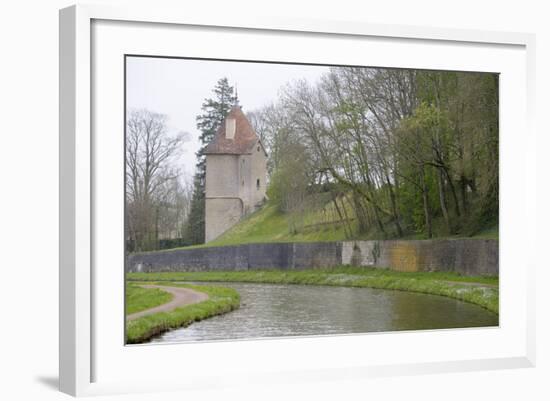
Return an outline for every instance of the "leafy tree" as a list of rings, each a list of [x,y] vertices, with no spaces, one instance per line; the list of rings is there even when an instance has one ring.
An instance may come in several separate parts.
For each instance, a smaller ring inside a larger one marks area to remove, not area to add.
[[[300,177],[305,166],[300,166],[296,155],[291,156],[285,145],[298,142],[308,156],[308,197],[314,189],[329,190],[338,215],[351,237],[400,237],[411,234],[429,237],[461,233],[470,235],[498,224],[498,75],[486,73],[334,67],[314,85],[299,80],[284,87],[277,102],[253,114],[256,125],[271,149],[268,166],[271,180],[270,199],[282,209],[289,192],[299,195],[301,191],[289,191],[295,178]],[[307,204],[309,198],[298,199],[300,204]]]

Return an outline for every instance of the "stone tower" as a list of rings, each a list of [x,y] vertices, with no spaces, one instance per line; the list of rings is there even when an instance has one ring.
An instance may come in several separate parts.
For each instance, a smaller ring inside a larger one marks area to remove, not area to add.
[[[215,239],[235,224],[243,217],[257,209],[266,198],[266,172],[267,154],[259,138],[239,106],[235,104],[219,128],[215,136],[205,149],[206,161],[205,206],[205,243]]]

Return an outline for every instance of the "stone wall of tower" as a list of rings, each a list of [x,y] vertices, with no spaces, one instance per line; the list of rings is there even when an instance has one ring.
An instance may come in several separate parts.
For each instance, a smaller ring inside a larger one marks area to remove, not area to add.
[[[206,176],[205,189],[206,197],[240,197],[239,188],[239,176],[238,155],[227,155],[222,154],[218,155],[206,155]]]
[[[243,203],[243,215],[247,215],[251,212],[250,193],[250,179],[251,174],[250,170],[251,162],[250,155],[239,155],[239,186],[238,190],[239,192],[239,196]]]
[[[218,237],[234,225],[243,217],[255,210],[266,197],[266,164],[267,158],[259,142],[252,149],[252,154],[235,155],[217,154],[210,154],[206,156],[205,211],[205,241],[208,242]]]
[[[249,201],[253,211],[260,204],[262,203],[266,196],[267,182],[267,157],[259,141],[254,147],[250,156],[251,160],[250,189]]]
[[[239,198],[206,198],[205,203],[205,242],[208,242],[218,237],[239,221],[243,214],[243,209],[242,200]]]
[[[267,158],[259,142],[254,147],[251,154],[239,155],[239,195],[243,202],[243,216],[254,212],[266,197],[266,183],[267,177],[266,166]]]
[[[206,155],[205,209],[205,241],[208,242],[216,238],[239,221],[243,214],[243,203],[239,191],[239,155]]]

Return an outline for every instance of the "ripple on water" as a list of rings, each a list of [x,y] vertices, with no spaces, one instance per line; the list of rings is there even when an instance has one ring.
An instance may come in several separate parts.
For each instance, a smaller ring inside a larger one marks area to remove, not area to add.
[[[401,291],[384,290],[367,288],[236,283],[208,283],[208,285],[221,285],[235,289],[241,294],[241,307],[234,311],[165,333],[151,342],[177,342],[238,339],[290,336],[302,336],[378,332],[383,331],[455,328],[497,326],[499,316],[478,306],[446,297]]]

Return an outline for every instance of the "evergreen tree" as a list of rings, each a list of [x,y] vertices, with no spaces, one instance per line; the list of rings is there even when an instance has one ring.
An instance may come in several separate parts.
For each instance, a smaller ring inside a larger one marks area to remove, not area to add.
[[[197,158],[196,170],[194,178],[194,187],[193,196],[190,213],[188,220],[188,238],[192,244],[197,244],[204,243],[205,237],[205,188],[206,164],[204,152],[206,147],[214,137],[218,128],[229,112],[232,106],[237,100],[233,87],[229,85],[228,78],[220,78],[213,90],[214,97],[204,101],[201,109],[203,113],[196,117],[197,127],[201,133],[199,138],[201,142],[201,147],[196,154]]]

